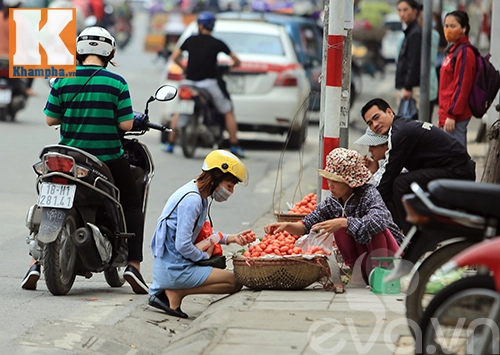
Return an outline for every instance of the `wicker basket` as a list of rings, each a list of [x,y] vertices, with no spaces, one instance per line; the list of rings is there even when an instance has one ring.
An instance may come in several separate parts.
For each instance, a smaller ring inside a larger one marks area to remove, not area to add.
[[[238,281],[247,287],[256,290],[299,290],[304,288],[319,280],[328,273],[328,264],[325,256],[320,256],[314,257],[310,260],[303,257],[293,257],[249,259],[242,257],[233,257],[234,274]]]
[[[298,214],[282,213],[274,212],[274,214],[278,222],[296,222],[301,220],[307,215],[305,214]]]

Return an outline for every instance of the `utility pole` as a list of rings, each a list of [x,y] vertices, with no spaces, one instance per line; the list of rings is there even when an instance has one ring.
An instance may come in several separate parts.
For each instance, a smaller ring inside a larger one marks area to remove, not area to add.
[[[431,38],[432,30],[432,10],[433,0],[424,0],[423,13],[422,41],[421,46],[421,55],[420,78],[420,96],[419,115],[419,119],[423,121],[432,122],[432,118],[428,115],[430,111],[430,84],[431,62],[431,50],[432,42]],[[431,69],[435,71],[435,68]],[[428,119],[423,119],[425,117]]]
[[[485,163],[485,168],[480,181],[485,182],[500,184],[500,122],[499,118],[500,102],[500,92],[487,113],[487,117],[488,125],[492,125],[488,132],[488,137],[489,145]],[[495,68],[500,69],[500,44],[494,39],[496,34],[500,33],[500,1],[494,0],[492,4],[491,33],[490,52],[492,55],[490,59]]]
[[[320,134],[320,144],[318,164],[318,168],[321,169],[325,168],[326,157],[330,151],[340,146],[341,138],[341,132],[346,135],[348,134],[348,120],[350,95],[349,94],[350,84],[350,40],[348,40],[349,50],[348,56],[349,60],[347,74],[343,73],[347,70],[343,66],[348,64],[345,55],[345,40],[346,34],[344,20],[345,22],[345,10],[347,6],[353,7],[353,0],[327,0],[325,3],[325,17],[324,22],[326,31],[324,31],[324,56],[321,89]],[[327,181],[319,177],[318,180],[318,197],[321,185],[321,198],[324,199],[329,193]],[[343,138],[341,142],[347,146],[348,138]],[[347,83],[344,82],[344,77],[349,78]],[[345,85],[347,85],[347,92],[345,89]]]

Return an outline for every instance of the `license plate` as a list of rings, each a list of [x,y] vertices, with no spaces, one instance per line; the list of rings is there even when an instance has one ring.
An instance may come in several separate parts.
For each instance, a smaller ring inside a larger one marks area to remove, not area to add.
[[[8,104],[11,102],[12,92],[10,89],[0,89],[0,104]]]
[[[245,76],[241,75],[226,75],[224,78],[226,83],[227,91],[231,94],[243,94],[245,91]]]
[[[76,190],[76,185],[68,185],[49,183],[42,183],[37,204],[40,207],[47,207],[67,209],[71,209],[73,205],[73,202]]]
[[[190,115],[194,113],[194,108],[195,104],[194,101],[190,100],[180,100],[179,103],[179,110],[178,108],[179,114],[183,114]]]

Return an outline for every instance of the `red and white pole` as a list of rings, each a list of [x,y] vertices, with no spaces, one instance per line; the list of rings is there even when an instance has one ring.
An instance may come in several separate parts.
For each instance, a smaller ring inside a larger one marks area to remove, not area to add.
[[[332,150],[339,147],[340,137],[341,107],[342,81],[343,76],[342,69],[345,30],[344,29],[345,0],[330,0],[325,3],[325,14],[329,14],[327,23],[328,27],[326,42],[326,60],[324,82],[322,100],[324,100],[323,111],[323,115],[319,114],[323,122],[323,140],[322,149],[320,149],[321,159],[321,168],[325,168],[326,157]],[[326,179],[322,178],[322,199],[329,195],[328,185]]]

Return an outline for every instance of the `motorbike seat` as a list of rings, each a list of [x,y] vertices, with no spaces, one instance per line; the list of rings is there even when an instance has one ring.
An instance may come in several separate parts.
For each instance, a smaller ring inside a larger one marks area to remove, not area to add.
[[[447,208],[458,209],[466,211],[470,213],[486,217],[492,217],[500,219],[500,204],[497,202],[500,201],[500,186],[496,184],[460,180],[444,179],[439,179],[430,182],[427,187],[433,201],[440,206]]]
[[[110,183],[114,184],[114,180],[111,172],[106,164],[97,158],[93,155],[83,150],[76,148],[63,145],[58,144],[52,145],[45,146],[40,154],[40,159],[46,152],[58,152],[62,154],[68,155],[72,157],[77,161],[84,162],[85,164],[106,177]]]

